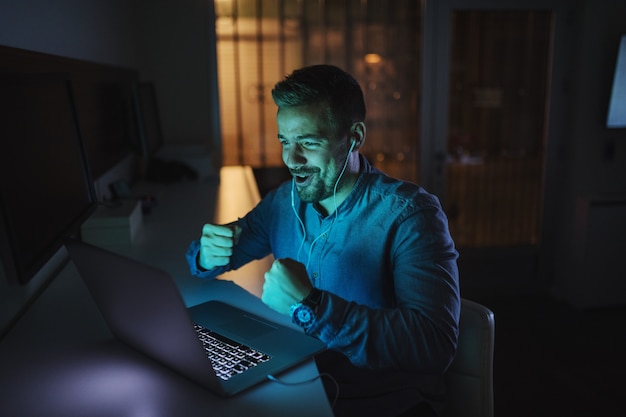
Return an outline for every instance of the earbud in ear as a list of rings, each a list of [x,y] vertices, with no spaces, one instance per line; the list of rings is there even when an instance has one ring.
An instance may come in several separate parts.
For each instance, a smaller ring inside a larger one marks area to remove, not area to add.
[[[361,140],[364,136],[362,138],[361,133],[358,129],[359,129],[359,124],[357,123],[353,123],[350,129],[350,132],[351,144],[349,153],[356,148],[356,147],[361,145]]]

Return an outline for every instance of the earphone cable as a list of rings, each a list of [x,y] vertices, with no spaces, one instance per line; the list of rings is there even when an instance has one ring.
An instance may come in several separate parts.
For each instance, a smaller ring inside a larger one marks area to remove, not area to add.
[[[308,270],[311,258],[313,248],[318,239],[328,234],[333,227],[338,217],[338,208],[336,198],[338,185],[346,170],[349,161],[349,157],[356,143],[357,142],[353,141],[345,160],[343,167],[334,185],[333,190],[334,217],[329,227],[314,239],[311,243],[307,257],[306,268]],[[291,198],[292,208],[300,225],[303,232],[303,238],[297,253],[297,260],[300,261],[300,253],[305,243],[307,234],[306,232],[306,228],[302,220],[299,216],[295,208],[294,196],[295,178],[293,178],[292,183]]]
[[[267,379],[273,382],[288,386],[295,386],[307,384],[314,382],[319,379],[325,377],[329,379],[333,384],[335,388],[335,394],[333,399],[331,403],[331,408],[335,408],[334,407],[339,396],[339,384],[331,374],[327,373],[320,373],[319,375],[307,380],[292,382],[288,382],[274,376],[275,375],[267,374]]]

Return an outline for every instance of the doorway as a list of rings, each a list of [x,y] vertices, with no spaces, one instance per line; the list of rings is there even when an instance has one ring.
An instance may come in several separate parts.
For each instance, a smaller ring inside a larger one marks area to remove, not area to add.
[[[563,81],[562,69],[554,72],[556,55],[563,56],[568,28],[567,20],[570,4],[559,0],[538,1],[488,0],[441,0],[427,2],[424,15],[424,103],[422,113],[420,176],[425,187],[440,196],[450,222],[450,228],[460,253],[461,286],[466,295],[534,292],[541,289],[542,261],[543,228],[547,195],[544,190],[551,177],[546,162],[555,156],[554,138],[563,127],[563,92],[554,86]]]
[[[445,199],[452,234],[460,247],[472,248],[535,245],[540,243],[543,173],[547,135],[547,119],[552,27],[552,12],[544,10],[486,10],[453,10],[452,15],[452,38],[450,59],[448,133],[445,169]]]

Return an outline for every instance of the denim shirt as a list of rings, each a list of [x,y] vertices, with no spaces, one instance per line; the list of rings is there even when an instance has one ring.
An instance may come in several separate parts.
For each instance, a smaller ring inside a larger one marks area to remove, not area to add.
[[[458,255],[448,229],[447,219],[437,198],[416,185],[391,178],[374,168],[361,156],[361,171],[353,190],[331,215],[323,216],[310,204],[301,201],[288,181],[269,194],[249,213],[237,221],[242,230],[229,265],[209,271],[200,271],[196,261],[200,242],[193,241],[186,254],[192,274],[204,278],[210,278],[272,253],[275,258],[293,258],[305,264],[312,284],[322,290],[322,299],[314,321],[307,331],[327,344],[329,349],[343,353],[355,367],[384,370],[395,370],[439,378],[453,359],[456,350],[460,304],[457,262]]]

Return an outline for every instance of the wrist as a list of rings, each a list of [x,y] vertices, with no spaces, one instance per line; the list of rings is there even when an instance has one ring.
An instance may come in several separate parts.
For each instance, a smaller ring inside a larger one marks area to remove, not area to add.
[[[199,251],[196,257],[196,266],[199,272],[207,272],[215,268],[210,268],[208,269],[203,266],[200,261],[200,253]]]
[[[198,272],[202,273],[206,272],[210,272],[214,271],[217,267],[217,266],[208,267],[208,268],[202,265],[200,261],[200,254],[199,251],[196,257],[196,267],[198,271]]]
[[[306,329],[311,326],[317,314],[322,295],[322,291],[314,287],[302,301],[291,306],[290,313],[292,320],[297,325]]]

